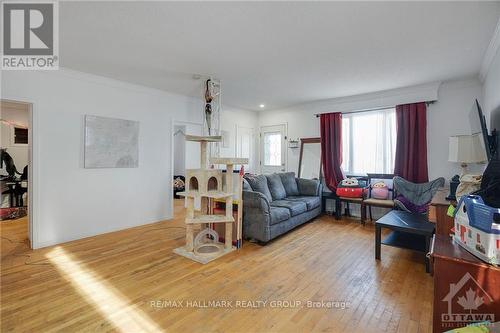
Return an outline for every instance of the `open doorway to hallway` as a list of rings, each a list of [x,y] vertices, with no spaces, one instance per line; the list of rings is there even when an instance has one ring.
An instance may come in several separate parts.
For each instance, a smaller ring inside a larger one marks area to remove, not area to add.
[[[0,212],[0,230],[2,237],[2,258],[9,253],[21,243],[30,248],[30,230],[31,200],[30,196],[31,154],[31,104],[27,103],[7,100],[0,100],[0,107],[0,181],[1,189]]]

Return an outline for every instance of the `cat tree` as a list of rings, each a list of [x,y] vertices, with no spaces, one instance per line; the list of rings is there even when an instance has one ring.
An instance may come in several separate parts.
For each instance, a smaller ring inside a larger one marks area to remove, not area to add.
[[[247,158],[210,158],[210,164],[226,164],[226,174],[219,169],[212,169],[208,167],[208,142],[221,142],[221,136],[198,136],[186,135],[186,140],[201,143],[201,154],[200,169],[186,169],[186,175],[185,192],[179,192],[178,195],[186,197],[187,213],[185,220],[186,226],[186,242],[185,246],[174,249],[175,253],[204,264],[220,257],[234,250],[232,243],[233,226],[235,222],[233,215],[233,169],[235,164],[241,165],[249,163]],[[210,214],[209,203],[210,199],[225,199],[225,215]],[[218,223],[225,223],[224,236],[225,240],[224,244],[219,242],[219,234],[209,226]],[[198,197],[201,203],[199,211],[195,210],[195,201]],[[200,226],[202,230],[195,236],[195,232]]]

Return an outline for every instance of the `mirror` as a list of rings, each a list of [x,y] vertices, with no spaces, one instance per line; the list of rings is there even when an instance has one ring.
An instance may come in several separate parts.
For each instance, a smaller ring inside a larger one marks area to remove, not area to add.
[[[299,163],[299,167],[298,174],[299,178],[312,179],[320,179],[321,171],[321,145],[320,138],[303,138],[299,140],[301,141]]]

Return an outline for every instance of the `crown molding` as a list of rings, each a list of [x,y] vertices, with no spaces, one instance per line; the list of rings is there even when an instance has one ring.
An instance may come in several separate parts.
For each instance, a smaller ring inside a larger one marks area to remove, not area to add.
[[[480,68],[479,77],[482,83],[485,80],[489,70],[494,58],[500,47],[500,18],[498,21],[493,35],[486,51]]]
[[[372,108],[387,107],[391,107],[398,104],[404,104],[417,102],[438,100],[438,90],[442,83],[441,81],[437,81],[428,83],[386,90],[356,95],[320,100],[298,104],[279,110],[269,110],[269,112],[276,111],[304,111],[312,113],[339,112],[349,112],[355,110],[360,110]],[[258,114],[265,114],[266,110],[263,112]]]

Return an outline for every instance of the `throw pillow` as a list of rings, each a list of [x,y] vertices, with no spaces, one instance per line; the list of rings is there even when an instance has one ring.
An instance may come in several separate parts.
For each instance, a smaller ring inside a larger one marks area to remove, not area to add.
[[[294,172],[289,172],[285,173],[280,173],[278,174],[281,178],[282,183],[285,189],[287,197],[288,196],[296,196],[300,195],[297,184]]]
[[[371,197],[375,199],[386,200],[389,198],[389,189],[386,183],[382,181],[379,181],[371,185]]]
[[[254,191],[262,193],[271,203],[272,200],[272,196],[270,191],[268,187],[267,180],[266,176],[262,175],[253,175],[251,176],[246,176],[245,178],[248,182],[253,190]]]
[[[286,191],[283,185],[281,178],[278,174],[272,174],[266,176],[268,184],[269,189],[271,193],[273,200],[279,200],[284,199],[287,195]]]

